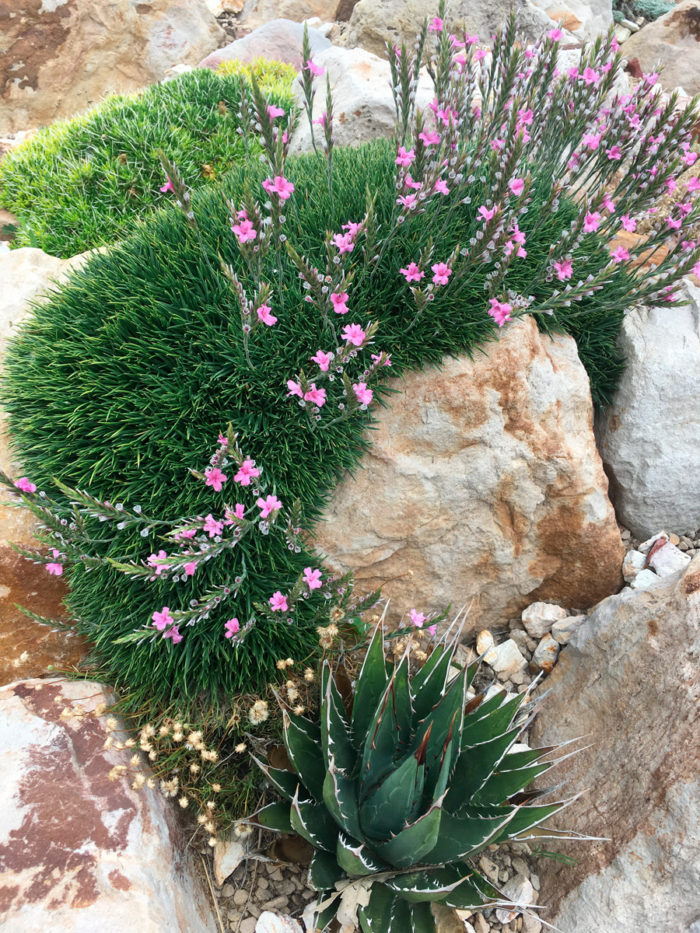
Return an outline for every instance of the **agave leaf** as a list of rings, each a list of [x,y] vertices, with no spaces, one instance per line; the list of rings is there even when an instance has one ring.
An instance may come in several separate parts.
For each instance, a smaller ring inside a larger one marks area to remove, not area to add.
[[[336,847],[336,862],[348,876],[353,877],[363,876],[386,870],[388,866],[377,858],[367,845],[351,839],[341,831],[338,836]]]
[[[435,848],[440,830],[441,818],[444,814],[441,807],[442,802],[438,801],[422,816],[401,831],[391,839],[374,845],[377,854],[391,865],[397,868],[408,868],[419,862]]]
[[[520,694],[503,703],[501,694],[491,698],[465,717],[462,732],[462,748],[466,749],[485,742],[497,735],[508,730],[518,709],[523,701],[525,694]],[[497,701],[494,706],[492,701]]]
[[[323,778],[325,769],[320,740],[320,732],[306,728],[312,724],[298,716],[291,716],[287,711],[283,709],[284,742],[290,761],[298,774],[301,782],[310,792],[313,797],[320,803],[323,799]]]
[[[364,660],[356,682],[351,724],[357,748],[361,747],[386,687],[388,680],[384,652],[383,630],[380,622],[377,626]]]
[[[525,767],[533,762],[555,750],[556,746],[542,747],[544,748],[531,749],[515,752],[509,752],[504,758],[501,764],[502,770],[514,770]]]
[[[445,800],[445,807],[450,812],[458,814],[463,803],[470,800],[484,785],[493,774],[495,768],[503,758],[507,750],[516,740],[519,732],[517,728],[497,736],[486,742],[465,750],[464,746],[457,761],[451,786]]]
[[[418,788],[416,782],[419,765],[416,754],[411,754],[360,804],[360,824],[366,836],[379,839],[385,839],[399,831],[407,822],[416,802],[415,797]]]
[[[513,795],[523,790],[538,776],[553,767],[553,763],[539,763],[531,766],[510,771],[496,771],[491,775],[480,790],[474,796],[474,802],[481,804],[501,804]]]
[[[366,907],[359,907],[358,916],[362,933],[387,933],[388,928],[387,924],[391,914],[392,908],[397,898],[395,894],[382,884],[376,883],[372,886],[369,903]]]
[[[275,802],[264,807],[259,810],[256,815],[258,820],[261,825],[271,830],[286,833],[292,832],[292,828],[290,820],[290,813],[291,809],[289,804],[285,802]]]
[[[329,676],[327,682],[321,714],[321,739],[324,759],[328,761],[332,752],[339,768],[349,773],[353,771],[357,758],[352,742],[350,728],[345,713],[341,697],[333,678]]]
[[[343,876],[343,872],[339,866],[333,854],[318,848],[313,854],[309,868],[309,880],[312,887],[318,891],[324,891],[333,889],[337,880],[341,880]]]
[[[531,806],[524,806],[517,809],[513,817],[500,833],[494,838],[493,842],[497,843],[509,838],[527,838],[524,834],[528,832],[566,807],[569,801],[565,801],[549,805]]]
[[[282,769],[275,768],[263,762],[251,754],[252,758],[268,780],[279,793],[287,800],[291,802],[300,786],[300,779],[296,773]],[[309,795],[305,788],[302,787],[301,799],[307,799]]]
[[[408,656],[406,655],[394,670],[373,718],[364,742],[360,775],[360,798],[366,797],[374,786],[393,768],[393,761],[402,737],[407,742],[408,734],[406,730],[410,730],[410,698],[408,694]],[[409,703],[408,709],[404,706],[407,699]]]
[[[422,667],[412,678],[411,687],[413,695],[414,719],[414,727],[427,716],[444,694],[449,669],[454,653],[454,646],[450,649],[441,644],[435,647],[430,656]]]
[[[410,905],[410,927],[408,933],[435,933],[436,927],[435,923],[429,903],[417,903]]]
[[[358,810],[357,794],[355,782],[336,767],[334,756],[331,754],[323,785],[323,801],[338,826],[355,839],[362,839]]]
[[[445,795],[447,788],[453,774],[454,765],[458,758],[460,751],[460,738],[454,729],[454,721],[453,721],[444,744],[441,763],[436,782],[432,792],[432,803]],[[454,714],[456,719],[458,714]]]
[[[306,801],[301,803],[296,795],[291,805],[290,820],[293,831],[308,841],[316,849],[323,849],[330,852],[335,850],[338,828],[324,805]]]
[[[410,903],[435,902],[441,901],[474,872],[470,867],[461,864],[454,866],[447,866],[435,869],[397,875],[384,881],[385,885]]]
[[[506,812],[491,817],[479,816],[458,817],[443,811],[438,837],[433,848],[426,853],[424,861],[434,864],[452,862],[466,858],[495,840],[515,814],[517,808],[508,808]]]
[[[466,879],[443,899],[442,903],[448,907],[465,910],[499,905],[505,903],[503,896],[480,875],[472,869],[470,877]]]
[[[419,725],[416,735],[415,748],[420,747],[420,743],[427,737],[425,756],[426,774],[425,778],[426,788],[430,789],[435,787],[443,762],[446,739],[456,735],[461,744],[461,736],[466,689],[466,671],[450,683],[444,696],[434,708]]]

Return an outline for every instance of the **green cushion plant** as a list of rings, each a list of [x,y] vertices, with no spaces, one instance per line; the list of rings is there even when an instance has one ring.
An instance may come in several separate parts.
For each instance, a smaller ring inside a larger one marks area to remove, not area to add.
[[[164,180],[157,151],[167,149],[190,188],[212,182],[246,156],[239,112],[241,89],[253,73],[273,103],[288,110],[292,105],[291,85],[296,71],[284,63],[259,61],[245,70],[232,63],[220,73],[200,68],[136,94],[111,96],[86,113],[43,129],[0,161],[0,205],[16,214],[20,227],[11,245],[39,247],[48,253],[66,258],[125,237],[134,228],[134,221],[167,204],[167,193],[161,193]]]

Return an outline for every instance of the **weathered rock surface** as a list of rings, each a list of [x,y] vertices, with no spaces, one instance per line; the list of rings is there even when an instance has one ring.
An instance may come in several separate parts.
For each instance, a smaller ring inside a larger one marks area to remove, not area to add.
[[[425,18],[431,19],[436,14],[437,6],[434,0],[359,0],[353,10],[347,30],[339,42],[349,48],[359,46],[384,57],[386,42],[400,45],[403,41],[411,49]],[[506,20],[512,8],[516,10],[521,33],[532,41],[554,25],[545,11],[524,0],[480,0],[476,3],[471,0],[455,0],[449,5],[447,26],[459,35],[465,28],[471,33],[476,33],[484,41],[488,41],[490,37]]]
[[[246,0],[242,7],[239,17],[240,22],[247,28],[254,28],[263,25],[276,18],[282,18],[301,23],[316,16],[323,22],[334,22],[340,0]]]
[[[654,933],[678,933],[689,929],[700,914],[700,861],[697,848],[700,835],[700,730],[698,721],[700,632],[700,557],[695,558],[684,574],[660,579],[654,588],[641,593],[629,588],[597,605],[570,641],[545,685],[549,693],[545,709],[532,728],[532,745],[549,745],[584,734],[587,749],[557,767],[553,782],[570,779],[569,791],[587,790],[558,820],[559,826],[610,839],[604,842],[563,844],[561,850],[579,860],[574,866],[549,861],[541,876],[540,902],[549,906],[543,917],[565,933],[601,933],[602,929],[623,933],[635,933],[653,927]]]
[[[44,617],[62,619],[64,615],[61,604],[66,592],[61,579],[48,574],[42,565],[32,564],[16,553],[9,545],[30,546],[34,544],[34,521],[31,513],[15,506],[5,487],[0,487],[0,684],[45,673],[51,664],[63,667],[76,664],[84,654],[85,646],[82,640],[68,632],[55,632],[33,621],[16,608],[16,603]],[[51,287],[52,280],[59,281],[84,262],[87,253],[64,261],[32,247],[0,254],[0,362],[13,331],[30,313],[31,302],[37,299]],[[2,417],[0,415],[0,468],[16,478],[20,475],[9,448]]]
[[[607,484],[592,434],[592,407],[588,380],[571,337],[539,335],[533,319],[527,318],[508,327],[472,361],[466,357],[445,360],[441,370],[430,368],[399,381],[390,408],[379,412],[371,447],[356,475],[341,481],[317,529],[316,542],[336,568],[353,569],[360,590],[380,587],[391,600],[390,613],[394,618],[412,607],[442,611],[450,602],[454,610],[473,602],[466,624],[473,630],[517,616],[524,607],[537,600],[551,600],[567,607],[587,608],[619,588],[624,550],[607,493]]]
[[[564,28],[578,37],[585,40],[593,39],[601,34],[606,33],[613,21],[612,10],[612,0],[533,0],[534,4],[546,11],[552,19],[563,24]]]
[[[3,779],[0,783],[0,894],[4,933],[35,933],[39,930],[67,930],[78,933],[137,930],[141,933],[214,933],[216,927],[210,906],[190,870],[185,842],[179,835],[172,810],[157,790],[132,790],[129,772],[113,781],[109,773],[115,765],[127,765],[133,750],[105,751],[103,746],[108,734],[104,717],[89,715],[62,718],[62,709],[67,706],[77,713],[79,704],[87,714],[109,700],[99,683],[52,680],[19,681],[0,688],[0,753],[3,763]]]
[[[700,289],[685,279],[685,296],[691,303],[681,307],[659,307],[632,311],[624,317],[619,340],[627,365],[613,403],[596,424],[599,449],[611,481],[610,493],[621,521],[638,538],[642,539],[664,528],[683,534],[693,534],[700,526],[700,471],[697,466],[700,430]]]
[[[274,19],[245,36],[232,42],[208,55],[199,62],[199,67],[215,69],[224,61],[236,59],[248,63],[259,57],[274,59],[288,63],[299,69],[302,63],[303,26],[289,19]],[[331,43],[318,29],[308,29],[312,55],[315,59],[321,51],[330,47]]]
[[[700,0],[683,0],[662,17],[646,25],[625,42],[624,53],[628,60],[636,58],[644,72],[650,73],[657,70],[660,64],[663,68],[662,79],[664,87],[670,89],[680,85],[690,96],[700,92]]]
[[[194,63],[219,44],[224,34],[203,0],[102,0],[13,0],[0,4],[3,40],[0,49],[0,134],[45,124],[80,111],[97,102],[108,92],[127,92],[161,79],[168,68],[180,62]]]
[[[360,48],[352,49],[332,47],[315,56],[316,63],[324,67],[330,78],[333,97],[334,125],[334,140],[337,145],[357,145],[378,137],[393,135],[395,127],[395,110],[391,90],[390,67],[388,61]],[[302,114],[290,146],[290,151],[296,153],[312,151],[311,132],[306,115]],[[420,78],[416,95],[417,109],[425,109],[434,96],[432,82],[426,73]],[[325,75],[314,100],[314,119],[318,119],[325,110]],[[299,106],[304,102],[301,85],[298,78],[294,90]],[[322,127],[316,127],[317,145],[323,138]]]

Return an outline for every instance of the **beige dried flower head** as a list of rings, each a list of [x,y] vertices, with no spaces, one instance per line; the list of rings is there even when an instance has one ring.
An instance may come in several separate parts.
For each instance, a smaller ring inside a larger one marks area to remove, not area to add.
[[[204,824],[207,820],[207,816],[205,814],[201,813],[197,815],[197,821],[200,825]]]
[[[108,774],[108,780],[113,781],[117,780],[126,770],[126,765],[115,765]]]
[[[211,786],[212,791],[216,792],[217,793],[221,791],[221,785],[217,783],[213,783]]]
[[[199,750],[204,747],[202,739],[202,731],[191,731],[187,737],[187,741],[195,750]]]
[[[182,732],[184,729],[183,723],[180,721],[174,721],[173,724],[173,731],[178,732]]]
[[[156,786],[156,779],[152,776],[147,779],[146,785],[147,784],[148,789],[154,789]]]
[[[216,807],[216,802],[212,800],[208,800],[206,804],[207,809],[211,810],[210,811],[215,809]]]
[[[178,803],[181,808],[187,808],[189,804],[189,799],[185,796],[183,796],[179,798]]]
[[[285,662],[286,666],[289,667],[293,667],[295,663],[295,661],[291,658],[287,658]]]
[[[118,723],[116,718],[112,717],[108,717],[105,722],[105,728],[109,731],[115,731],[118,727]]]
[[[235,749],[234,749],[236,753],[240,754],[244,753],[247,749],[247,744],[243,742],[236,744]]]
[[[153,748],[148,754],[148,756],[149,760],[154,761],[157,759],[157,751]]]
[[[139,790],[146,782],[146,778],[143,773],[139,773],[135,775],[134,780],[131,787],[135,790]]]
[[[345,611],[340,607],[336,606],[332,610],[330,614],[330,618],[332,623],[336,623],[340,622],[344,619],[345,615]]]
[[[293,709],[294,714],[297,715],[301,715],[305,712],[305,708],[303,704],[297,704]]]
[[[107,708],[107,704],[105,702],[101,702],[95,707],[94,714],[97,716],[102,716],[105,712]]]
[[[109,750],[112,746],[114,742],[113,736],[109,735],[106,739],[103,745],[103,749],[105,750]]]
[[[219,756],[218,752],[216,750],[212,750],[202,749],[200,753],[201,758],[206,761],[215,762],[218,760]]]
[[[238,838],[243,839],[248,838],[253,832],[253,827],[247,824],[241,823],[235,823],[233,829],[234,833]]]
[[[208,845],[212,848],[216,846],[217,841],[215,837],[211,836],[208,840]]]
[[[68,707],[64,707],[62,710],[59,718],[65,721],[69,719],[73,718],[73,711]]]
[[[418,661],[422,662],[426,661],[428,656],[426,652],[421,649],[415,650],[415,656]]]
[[[324,649],[328,649],[332,647],[334,640],[338,633],[338,629],[335,624],[331,624],[325,627],[317,627],[317,632],[319,636],[319,644]]]
[[[248,718],[253,725],[257,725],[265,721],[269,718],[269,711],[267,702],[263,700],[257,700],[251,707],[248,712]]]
[[[150,738],[155,736],[155,729],[152,724],[148,724],[143,727],[140,734],[146,738]]]
[[[130,767],[136,767],[140,765],[141,761],[140,755],[137,753],[132,755],[129,761]]]
[[[158,731],[159,736],[162,737],[168,736],[170,732],[170,728],[169,726],[164,724],[165,725],[161,725]]]
[[[282,659],[281,659],[276,662],[276,668],[281,671],[285,670],[287,665],[286,660]]]
[[[174,742],[182,742],[184,739],[184,735],[181,731],[177,731],[173,733],[172,738]]]
[[[313,683],[315,679],[315,674],[312,668],[308,667],[304,671],[304,680],[308,683]]]
[[[209,819],[207,819],[204,824],[205,830],[210,833],[214,833],[216,828],[214,822]]]
[[[200,772],[201,768],[199,764],[197,763],[191,763],[189,767],[190,772],[194,775],[198,774]]]
[[[124,744],[126,749],[127,748],[131,748],[135,747],[136,743],[136,741],[134,738],[130,738],[126,740]]]

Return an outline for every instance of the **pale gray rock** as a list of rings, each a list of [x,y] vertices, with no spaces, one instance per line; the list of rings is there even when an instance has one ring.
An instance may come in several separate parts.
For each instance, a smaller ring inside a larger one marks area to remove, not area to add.
[[[516,919],[522,912],[522,907],[529,906],[532,902],[534,894],[534,889],[528,878],[518,874],[509,880],[501,889],[506,900],[511,900],[515,906],[515,910],[509,910],[505,908],[496,908],[496,917],[502,924],[506,924]]]
[[[559,645],[566,645],[582,623],[586,620],[586,615],[579,615],[575,616],[569,616],[562,620],[555,622],[552,627],[551,633],[553,637]]]
[[[560,647],[558,642],[551,633],[546,633],[541,639],[534,652],[532,658],[532,666],[539,671],[550,673],[556,663]]]
[[[655,933],[676,933],[687,930],[700,914],[700,863],[697,846],[700,835],[700,727],[698,710],[700,693],[700,557],[696,557],[682,576],[660,578],[656,588],[642,592],[629,588],[600,602],[574,636],[545,684],[548,702],[531,729],[533,746],[553,745],[584,734],[586,749],[556,767],[556,781],[568,781],[568,792],[586,791],[562,814],[556,825],[603,838],[600,842],[557,844],[557,849],[576,858],[578,864],[540,863],[540,902],[548,906],[543,918],[565,933],[639,933],[652,927]]]
[[[286,915],[279,915],[271,911],[267,910],[261,913],[257,921],[255,928],[255,933],[302,933],[302,929],[298,922],[292,918]]]
[[[662,577],[678,573],[682,571],[687,567],[691,560],[690,556],[685,554],[670,542],[668,542],[653,552],[649,559],[649,565],[655,572],[658,576]]]
[[[238,18],[240,23],[247,28],[254,29],[276,18],[283,18],[300,23],[317,17],[321,22],[335,21],[339,0],[246,0]]]
[[[646,555],[641,551],[633,549],[627,552],[623,561],[623,565],[622,570],[625,581],[629,583],[644,569],[646,561]]]
[[[217,841],[214,850],[214,876],[217,885],[222,885],[225,880],[232,874],[245,857],[245,848],[238,840],[224,840],[222,839]]]
[[[630,588],[634,590],[644,590],[654,586],[658,583],[660,578],[650,569],[646,568],[637,573],[630,583]]]
[[[554,623],[567,617],[567,611],[559,606],[542,602],[535,602],[522,611],[521,619],[525,629],[532,638],[540,638],[551,630]]]
[[[546,11],[551,18],[557,21],[562,21],[565,28],[579,38],[583,40],[592,40],[601,34],[606,33],[613,21],[612,0],[562,0],[533,0],[534,4]]]
[[[508,639],[489,652],[490,658],[487,662],[494,671],[506,679],[524,668],[527,662],[520,652],[519,648],[513,639]]]
[[[686,279],[682,296],[691,303],[678,307],[665,306],[631,311],[624,317],[619,340],[626,362],[626,368],[611,406],[598,420],[597,431],[599,449],[611,481],[610,491],[620,520],[638,538],[645,538],[666,526],[681,534],[693,534],[700,526],[700,470],[698,464],[700,424],[700,290]]]
[[[199,62],[198,66],[215,70],[223,61],[232,60],[250,62],[260,57],[269,58],[288,63],[299,69],[302,63],[303,25],[288,19],[278,18],[266,23],[248,34],[209,54]],[[311,28],[308,31],[312,57],[316,59],[322,51],[329,48],[332,43],[318,30]]]

